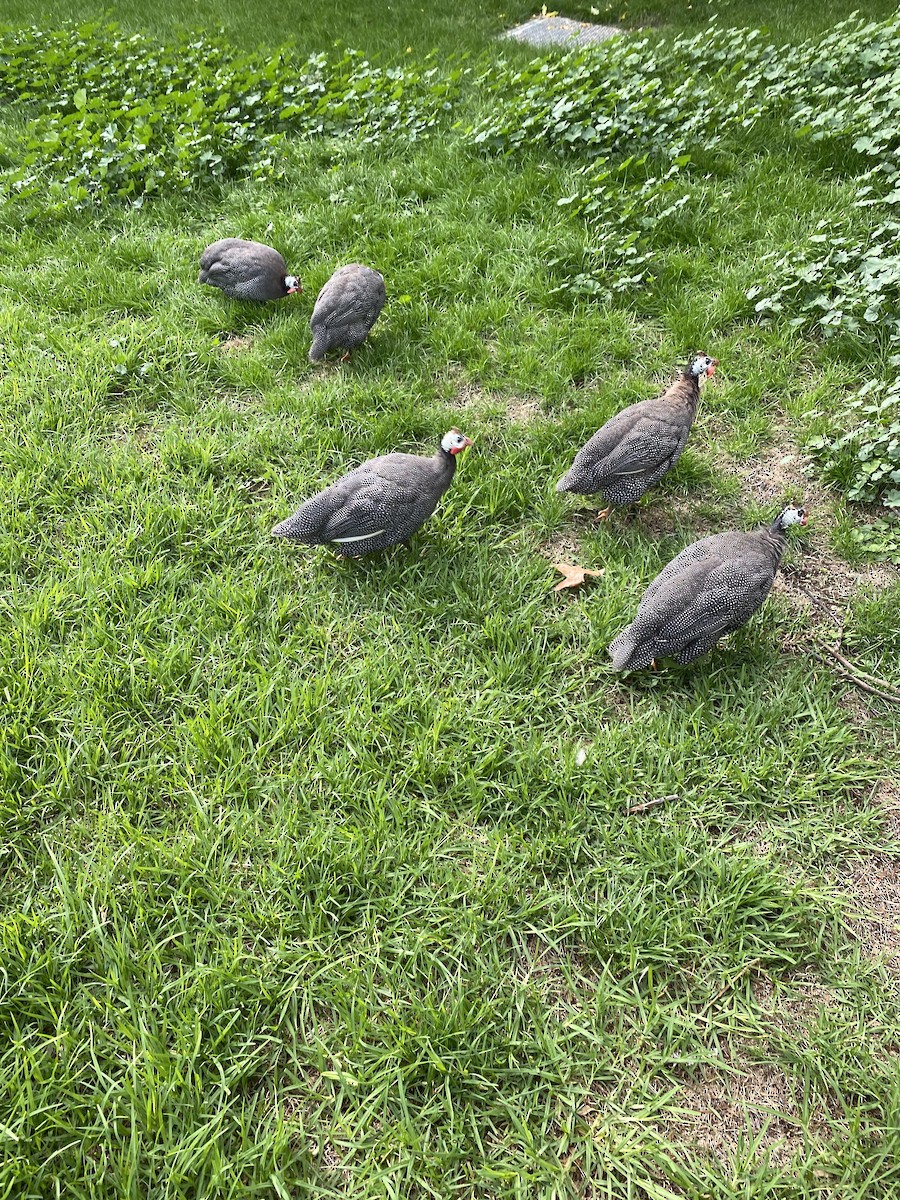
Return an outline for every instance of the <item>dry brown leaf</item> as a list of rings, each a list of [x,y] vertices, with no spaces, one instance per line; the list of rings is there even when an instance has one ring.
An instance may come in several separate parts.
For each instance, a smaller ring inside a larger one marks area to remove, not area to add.
[[[598,577],[604,574],[604,570],[590,570],[577,565],[560,562],[553,564],[555,569],[565,577],[555,586],[554,591],[560,592],[565,589],[572,589],[582,586],[588,576]]]

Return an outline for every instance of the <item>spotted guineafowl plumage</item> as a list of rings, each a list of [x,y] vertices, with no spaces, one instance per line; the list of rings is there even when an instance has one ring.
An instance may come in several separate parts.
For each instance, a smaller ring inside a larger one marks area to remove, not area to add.
[[[261,243],[233,238],[226,238],[213,243],[206,248],[201,255],[198,282],[216,287],[229,297],[240,300],[271,301],[302,290],[297,276],[288,275],[285,260],[277,250]]]
[[[355,263],[340,267],[320,290],[310,321],[313,341],[309,354],[310,361],[317,363],[322,361],[330,350],[343,349],[346,357],[364,342],[385,304],[386,294],[383,278],[379,272],[363,265]]]
[[[394,453],[368,460],[336,482],[306,501],[294,515],[273,528],[273,535],[313,545],[333,544],[341,556],[360,556],[405,541],[432,515],[454,476],[457,454],[472,443],[455,428],[443,437],[440,448],[433,457]]]
[[[786,531],[792,524],[806,524],[806,509],[787,506],[770,525],[751,532],[730,531],[706,537],[687,547],[661,571],[642,597],[634,620],[613,641],[609,648],[615,670],[643,669],[660,658],[671,657],[684,664],[710,651],[723,636],[741,627],[763,603],[771,588],[786,545]]]
[[[718,362],[700,353],[661,396],[631,405],[612,417],[578,452],[571,468],[557,483],[556,491],[588,495],[601,493],[610,505],[622,506],[634,503],[676,463],[687,442],[698,408],[700,379],[712,375]]]

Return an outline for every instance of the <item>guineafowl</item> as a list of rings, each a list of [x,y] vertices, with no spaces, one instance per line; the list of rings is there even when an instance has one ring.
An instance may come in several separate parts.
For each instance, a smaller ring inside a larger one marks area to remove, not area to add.
[[[472,443],[454,428],[443,436],[438,452],[432,457],[394,453],[368,460],[305,502],[294,515],[279,523],[272,531],[275,536],[315,545],[333,544],[341,556],[361,556],[407,540],[432,515],[454,476],[457,454]]]
[[[689,545],[669,563],[651,583],[640,602],[635,618],[612,642],[609,648],[615,670],[634,670],[644,668],[667,656],[685,664],[710,651],[720,638],[742,626],[762,604],[770,591],[787,542],[787,529],[794,524],[806,525],[807,510],[789,505],[769,525],[752,532],[729,531],[709,536]]]
[[[285,261],[278,251],[264,244],[235,238],[225,238],[208,245],[201,255],[198,282],[219,288],[225,295],[238,300],[270,301],[302,291],[299,277],[288,275]]]
[[[602,494],[611,507],[633,504],[676,463],[685,446],[698,408],[700,379],[713,376],[718,360],[699,353],[661,396],[634,404],[620,411],[592,436],[577,454],[571,468],[557,483],[556,490],[584,495]],[[608,507],[598,515],[598,520],[607,517],[612,508]]]
[[[313,340],[308,359],[315,363],[321,362],[330,350],[339,348],[345,351],[341,361],[346,361],[352,351],[362,344],[375,323],[385,303],[386,295],[384,280],[379,272],[368,267],[355,263],[340,267],[320,290],[310,321]]]

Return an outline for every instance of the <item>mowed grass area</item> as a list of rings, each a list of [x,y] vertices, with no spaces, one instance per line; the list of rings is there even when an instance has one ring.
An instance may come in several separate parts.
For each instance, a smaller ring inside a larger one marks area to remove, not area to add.
[[[574,167],[540,157],[483,158],[450,135],[416,146],[310,142],[286,146],[285,177],[182,200],[69,214],[0,210],[2,665],[0,964],[0,1197],[711,1197],[894,1197],[899,1187],[898,992],[858,898],[900,850],[887,780],[897,763],[891,706],[855,692],[810,655],[812,613],[788,586],[719,651],[691,667],[614,677],[605,651],[655,572],[690,539],[767,517],[798,492],[797,447],[881,351],[846,341],[823,348],[785,327],[760,328],[745,315],[760,256],[853,202],[851,185],[793,146],[759,139],[709,175],[704,199],[667,232],[654,282],[627,301],[577,301],[557,290],[593,247],[589,229],[556,205],[575,185]],[[272,541],[269,530],[308,494],[372,453],[431,449],[451,424],[475,438],[439,511],[410,545],[358,562]],[[594,525],[590,509],[552,490],[580,443],[619,406],[657,391],[692,346],[721,359],[687,453],[635,516]],[[787,570],[811,588],[840,578],[848,601],[844,646],[869,671],[897,682],[900,594],[889,570],[847,561],[854,511],[810,479],[811,525],[792,543]],[[391,299],[368,345],[344,368],[311,368],[307,319],[318,288],[337,264],[358,259],[383,269]],[[232,304],[195,284],[199,249],[229,233],[277,244],[304,282],[304,297],[265,308]],[[605,571],[576,597],[552,592],[559,558]],[[19,127],[12,116],[1,132],[12,157]],[[774,465],[757,487],[756,462]]]
[[[338,44],[397,61],[436,50],[443,54],[479,53],[500,33],[541,11],[541,6],[525,0],[348,0],[338,8],[289,0],[276,6],[262,6],[255,0],[172,0],[164,6],[143,0],[121,0],[112,8],[101,0],[6,0],[0,18],[5,24],[51,27],[67,22],[114,20],[128,30],[164,37],[186,30],[200,31],[209,36],[221,30],[232,43],[249,48],[276,47],[289,42],[303,50],[326,50]],[[624,29],[659,28],[692,33],[714,20],[724,26],[768,28],[779,40],[796,40],[828,29],[854,11],[869,20],[885,19],[896,10],[892,0],[826,0],[815,6],[804,0],[775,3],[771,0],[574,0],[557,11],[576,19],[621,25]],[[513,44],[504,47],[508,54],[526,53]]]

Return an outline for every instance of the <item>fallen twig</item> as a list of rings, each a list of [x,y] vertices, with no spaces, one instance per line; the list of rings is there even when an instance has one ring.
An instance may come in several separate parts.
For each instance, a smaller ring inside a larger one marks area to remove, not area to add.
[[[669,800],[679,799],[677,794],[670,794],[664,796],[652,799],[626,809],[626,815],[630,815],[639,814],[662,804]]]
[[[900,694],[880,690],[853,671],[839,666],[837,670],[839,675],[863,691],[893,703],[900,703]],[[834,669],[834,663],[829,663],[826,658],[812,650],[813,656],[825,665]],[[831,647],[816,643],[833,655],[835,653]],[[890,686],[888,683],[883,686]]]
[[[837,616],[829,603],[815,593],[806,588],[806,587],[798,582],[793,585],[802,592],[815,604],[822,609],[839,628],[843,629],[844,621],[844,616]]]
[[[750,971],[761,964],[764,959],[757,957],[747,963],[732,977],[705,1003],[700,1011],[701,1016],[709,1008]]]
[[[838,650],[814,637],[812,641],[844,667],[844,673],[859,682],[866,681],[870,686],[866,689],[890,699],[900,702],[900,692],[888,681],[864,671],[850,660]]]
[[[794,582],[794,586],[825,613],[837,628],[838,632],[834,644],[834,650],[839,652],[841,647],[846,623],[846,612],[837,615],[836,610],[832,608],[831,604],[799,582]]]

